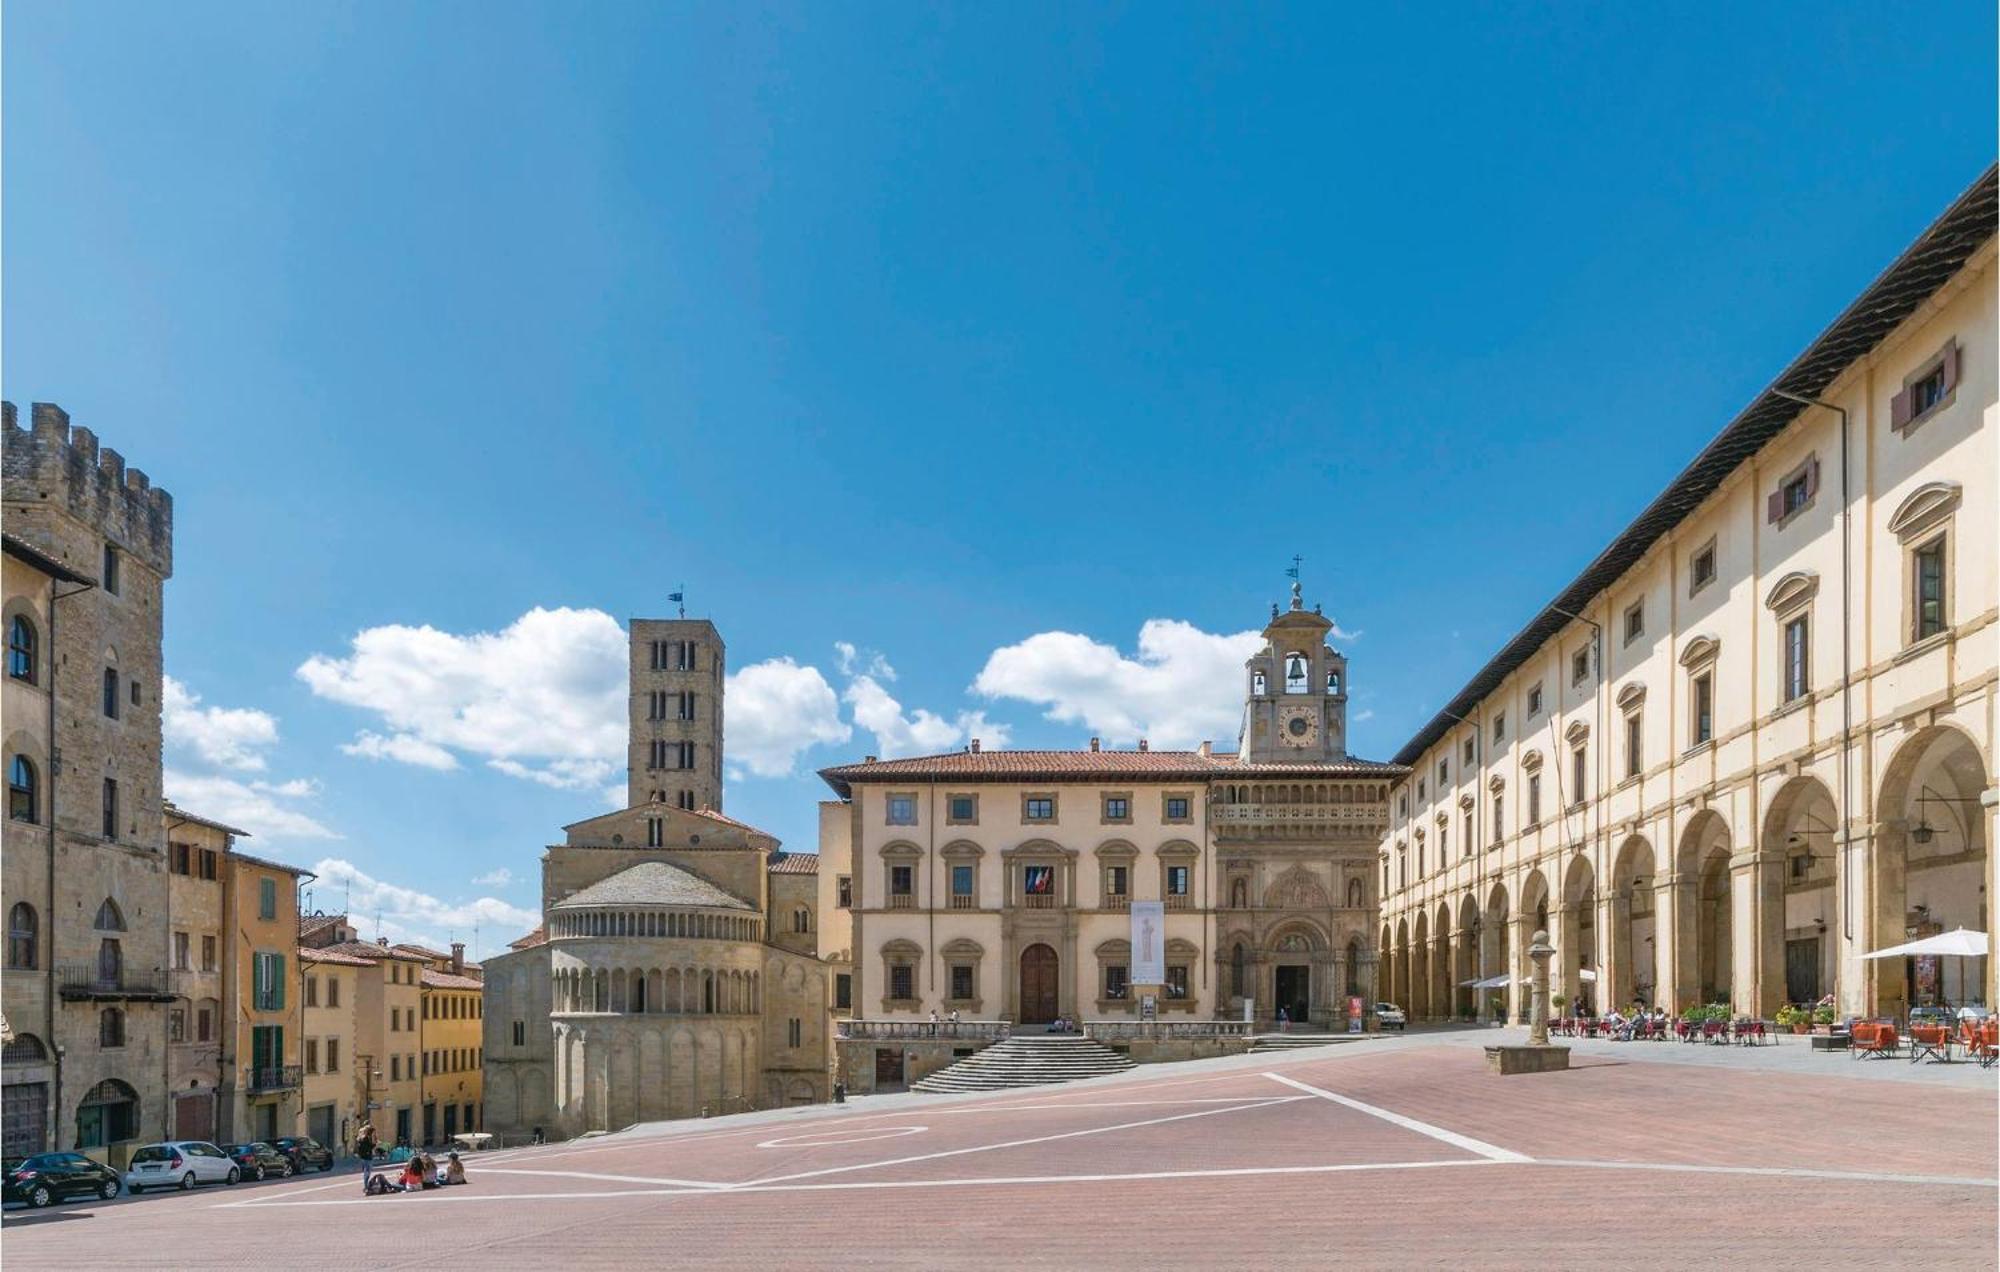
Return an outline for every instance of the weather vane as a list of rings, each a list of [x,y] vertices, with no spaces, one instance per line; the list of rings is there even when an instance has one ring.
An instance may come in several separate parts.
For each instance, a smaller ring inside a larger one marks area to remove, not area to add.
[[[1292,581],[1291,590],[1292,594],[1291,605],[1294,610],[1302,608],[1302,592],[1301,573],[1302,555],[1295,554],[1292,560],[1292,565],[1286,569],[1285,573]]]
[[[684,583],[678,585],[679,590],[670,592],[668,598],[670,602],[675,603],[678,607],[678,617],[684,619],[686,615],[684,600],[685,588]]]

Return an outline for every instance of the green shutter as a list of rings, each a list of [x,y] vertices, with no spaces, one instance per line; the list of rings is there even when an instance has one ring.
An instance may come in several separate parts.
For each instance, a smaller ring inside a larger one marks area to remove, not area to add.
[[[285,956],[281,954],[270,955],[272,962],[273,1010],[283,1010],[285,1006]]]

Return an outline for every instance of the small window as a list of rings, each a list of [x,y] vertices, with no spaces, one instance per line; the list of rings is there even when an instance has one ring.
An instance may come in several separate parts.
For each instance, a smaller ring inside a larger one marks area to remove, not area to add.
[[[1625,610],[1623,618],[1624,642],[1629,645],[1642,637],[1644,633],[1644,600],[1634,603]]]
[[[802,1021],[798,1018],[788,1018],[788,1047],[797,1048],[802,1045]]]
[[[102,712],[105,717],[113,719],[120,718],[119,677],[115,668],[105,668],[103,672],[103,685]]]
[[[1476,734],[1465,738],[1462,745],[1461,761],[1463,766],[1469,770],[1474,764],[1476,760],[1477,739]]]
[[[1504,796],[1497,793],[1492,796],[1492,827],[1490,848],[1498,846],[1505,836],[1504,809]]]
[[[955,1000],[971,1000],[974,996],[974,967],[966,964],[953,964],[950,969],[950,995]]]
[[[277,916],[277,885],[275,880],[263,877],[259,882],[259,919],[264,920],[274,920]]]
[[[1189,968],[1184,965],[1169,965],[1166,969],[1165,989],[1167,999],[1184,999],[1188,997],[1189,977]]]
[[[1810,505],[1813,499],[1817,460],[1800,467],[1796,473],[1785,480],[1776,495],[1774,512],[1778,515],[1773,520],[1783,521]]]
[[[1055,815],[1055,802],[1052,797],[1036,796],[1024,798],[1024,819],[1033,822],[1052,821]]]
[[[121,588],[121,554],[113,545],[106,543],[103,552],[102,584],[105,591],[114,595],[120,594]]]
[[[27,757],[17,754],[9,761],[9,820],[32,824],[39,821],[39,789],[36,768]]]
[[[128,697],[130,705],[137,706],[142,705],[141,683],[135,679],[128,682]]]
[[[9,917],[6,967],[17,970],[35,970],[38,966],[38,916],[33,906],[25,902],[17,902],[10,908]]]
[[[1407,793],[1401,793],[1398,799],[1398,815],[1407,819],[1409,807],[1409,798]]]
[[[1912,419],[1923,416],[1941,404],[1947,395],[1945,368],[1941,364],[1912,382],[1909,388]]]
[[[125,1046],[125,1022],[123,1012],[116,1008],[107,1008],[100,1012],[100,1048],[121,1048]]]
[[[1124,822],[1130,820],[1130,800],[1125,796],[1107,796],[1104,800],[1103,820],[1107,822]]]
[[[31,621],[24,615],[17,615],[9,622],[8,649],[8,674],[10,678],[32,684],[37,682],[37,633]]]
[[[1538,682],[1528,689],[1527,698],[1527,712],[1531,718],[1541,713],[1543,708],[1543,686]]]
[[[1810,877],[1812,860],[1811,855],[1802,855],[1790,857],[1790,875],[1793,880],[1804,880]]]
[[[851,1009],[852,1003],[852,979],[851,974],[844,973],[835,975],[835,1008],[844,1010]]]
[[[1166,891],[1168,896],[1182,896],[1188,896],[1191,873],[1190,867],[1183,865],[1169,865],[1166,871]]]
[[[1285,664],[1285,693],[1290,694],[1299,694],[1308,692],[1308,665],[1303,653],[1293,652],[1286,655]]]
[[[1713,683],[1712,672],[1703,672],[1693,677],[1691,695],[1691,745],[1699,745],[1707,743],[1713,739]]]
[[[1529,775],[1527,783],[1527,799],[1525,828],[1534,828],[1540,824],[1541,780],[1539,773]]]
[[[1697,593],[1716,578],[1717,567],[1716,544],[1712,541],[1695,553],[1691,561],[1690,570],[1690,595]]]
[[[169,1008],[167,1020],[168,1028],[168,1041],[174,1043],[181,1043],[185,1041],[186,1027],[186,1013],[184,1008]]]
[[[1627,777],[1639,777],[1643,770],[1643,739],[1642,716],[1635,713],[1627,716],[1626,727]]]
[[[914,795],[892,794],[887,797],[887,815],[888,825],[916,825],[916,801]]]
[[[901,864],[890,867],[890,895],[899,896],[913,895],[913,867]]]
[[[1439,759],[1437,766],[1437,777],[1442,791],[1447,787],[1449,779],[1449,764],[1447,759]]]
[[[1506,738],[1506,718],[1503,710],[1494,714],[1492,728],[1492,741],[1495,746],[1502,744]]]
[[[1783,680],[1784,702],[1792,702],[1803,697],[1810,691],[1809,660],[1809,618],[1804,614],[1785,623],[1783,637]]]
[[[1179,822],[1191,820],[1191,809],[1190,800],[1183,796],[1168,796],[1165,801],[1165,820],[1172,822]]]
[[[1420,804],[1426,799],[1426,785],[1423,779],[1419,778],[1417,783],[1416,792],[1416,798]]]
[[[1260,670],[1254,673],[1252,679],[1252,692],[1254,696],[1264,696],[1267,691],[1267,685],[1265,673]]]
[[[1945,539],[1939,536],[1913,552],[1914,598],[1914,639],[1921,640],[1944,632],[1946,623]]]
[[[1588,647],[1578,649],[1572,656],[1571,667],[1572,685],[1581,685],[1588,680],[1590,672],[1590,660]]]
[[[1572,806],[1580,805],[1586,800],[1588,792],[1588,773],[1587,748],[1579,747],[1572,751],[1572,788],[1570,799]]]
[[[646,832],[646,842],[648,847],[664,847],[664,819],[660,817],[649,817],[645,818]]]
[[[836,907],[842,909],[850,909],[852,905],[852,881],[851,876],[841,875],[836,877]]]
[[[113,778],[104,778],[102,785],[102,836],[107,839],[116,839],[118,832],[118,782]]]
[[[975,796],[969,794],[951,795],[948,801],[948,822],[955,824],[974,824],[977,819],[977,805]]]

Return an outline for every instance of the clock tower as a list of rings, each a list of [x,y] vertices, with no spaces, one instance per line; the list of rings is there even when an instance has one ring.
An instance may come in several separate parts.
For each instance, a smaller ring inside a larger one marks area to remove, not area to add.
[[[1251,763],[1327,763],[1347,759],[1345,721],[1347,694],[1346,659],[1324,642],[1333,625],[1316,607],[1310,612],[1303,607],[1300,583],[1293,582],[1290,609],[1282,613],[1274,604],[1261,651],[1246,662],[1246,703],[1238,744],[1239,756]]]

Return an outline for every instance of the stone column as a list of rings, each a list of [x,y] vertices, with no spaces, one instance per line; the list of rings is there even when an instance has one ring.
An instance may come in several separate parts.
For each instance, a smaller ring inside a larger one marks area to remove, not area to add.
[[[1576,1014],[1579,1004],[1582,932],[1577,904],[1565,902],[1555,907],[1557,928],[1553,945],[1557,966],[1552,992],[1561,993],[1565,999],[1562,1011],[1567,1014]],[[1534,954],[1531,945],[1530,958]]]
[[[1530,996],[1523,985],[1525,921],[1518,913],[1509,917],[1505,925],[1502,966],[1499,970],[1507,973],[1508,983],[1504,989],[1507,1017],[1510,1023],[1519,1022],[1527,1017]]]
[[[1538,930],[1534,934],[1528,953],[1532,963],[1532,990],[1529,1046],[1547,1046],[1550,1002],[1549,961],[1554,949],[1550,946],[1547,932]]]
[[[1653,959],[1654,1005],[1676,1013],[1685,1005],[1678,1001],[1678,982],[1676,971],[1678,964],[1680,939],[1677,929],[1678,914],[1675,905],[1676,891],[1673,875],[1668,871],[1655,877],[1653,885]]]

